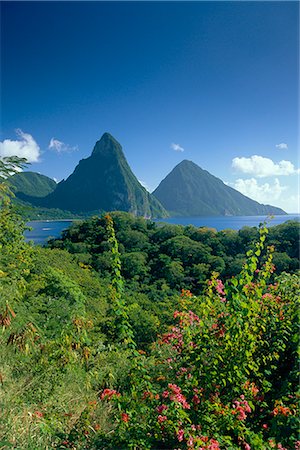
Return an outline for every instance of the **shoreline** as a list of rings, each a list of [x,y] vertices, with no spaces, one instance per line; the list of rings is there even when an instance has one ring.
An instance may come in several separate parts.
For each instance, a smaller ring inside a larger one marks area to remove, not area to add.
[[[200,218],[207,219],[227,219],[225,218],[232,219],[245,217],[249,218],[264,217],[260,215],[252,215],[250,216],[188,216],[190,217],[184,216],[174,216],[166,218],[161,218],[149,219],[155,222],[161,221],[166,222],[169,220],[181,220],[202,219]],[[29,220],[25,223],[52,222],[67,222],[82,221],[90,219],[92,217],[85,217],[87,218],[58,219],[60,218],[54,219],[37,219]],[[265,221],[266,219],[272,220],[272,217],[294,217],[295,219],[300,218],[300,213],[288,213],[284,215],[281,215],[265,216]]]
[[[69,222],[76,221],[87,220],[85,219],[81,219],[75,218],[77,219],[39,219],[29,220],[25,223],[40,222]]]

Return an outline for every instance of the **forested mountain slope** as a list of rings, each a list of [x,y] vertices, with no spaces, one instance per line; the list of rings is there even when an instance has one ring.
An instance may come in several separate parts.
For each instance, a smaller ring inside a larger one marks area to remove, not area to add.
[[[52,179],[44,175],[34,172],[28,171],[26,172],[19,172],[8,178],[8,183],[12,186],[16,196],[21,199],[24,199],[24,196],[40,197],[44,197],[54,191],[56,187],[56,182]]]

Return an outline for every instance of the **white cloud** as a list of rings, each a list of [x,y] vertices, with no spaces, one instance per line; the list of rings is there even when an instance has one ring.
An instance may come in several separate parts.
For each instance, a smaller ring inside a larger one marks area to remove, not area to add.
[[[48,148],[57,152],[57,153],[70,152],[77,151],[78,149],[78,147],[76,146],[72,147],[57,139],[53,138],[51,138]]]
[[[249,158],[241,157],[237,157],[232,160],[232,167],[237,171],[255,176],[259,178],[271,176],[287,175],[291,175],[300,172],[300,169],[296,169],[293,164],[289,161],[283,160],[278,163],[274,163],[271,159],[256,155],[254,155]]]
[[[281,195],[287,188],[286,186],[282,186],[277,177],[272,184],[269,183],[259,184],[255,178],[248,179],[238,179],[230,185],[243,194],[260,203],[269,203],[274,204],[273,202],[279,199]]]
[[[170,147],[173,150],[179,152],[183,152],[184,150],[185,149],[178,144],[174,143],[172,143]]]
[[[279,206],[287,212],[291,213],[295,213],[300,214],[300,194],[296,195],[293,195],[289,196],[286,198],[280,203],[278,203]]]
[[[17,129],[16,132],[20,139],[18,140],[14,140],[6,139],[0,143],[0,157],[19,156],[17,157],[26,158],[29,163],[35,162],[39,161],[40,152],[40,148],[34,139],[30,134],[26,133],[19,129]]]
[[[58,182],[57,178],[53,177],[53,180],[56,182],[54,183],[58,183]]]
[[[276,147],[276,148],[281,149],[288,149],[288,145],[285,143],[279,143],[281,144],[277,144]]]

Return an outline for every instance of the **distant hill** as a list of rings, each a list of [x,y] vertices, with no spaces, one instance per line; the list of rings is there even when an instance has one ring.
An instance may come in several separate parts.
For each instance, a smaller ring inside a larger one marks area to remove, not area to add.
[[[232,188],[224,184],[222,180],[214,176],[191,161],[184,160],[173,169],[159,185],[153,194],[169,212],[171,216],[205,216],[240,215],[266,215],[270,214],[279,215],[286,214],[282,209],[268,205],[261,204],[249,198]]]
[[[54,191],[57,185],[55,181],[49,177],[33,172],[29,171],[27,172],[23,172],[17,173],[12,176],[8,179],[8,183],[13,187],[14,192],[17,197],[23,199],[21,198],[25,196],[40,197],[44,197]]]
[[[105,133],[100,140],[96,143],[91,156],[86,159],[81,160],[71,175],[65,180],[61,181],[53,192],[41,199],[29,197],[23,199],[29,201],[35,205],[50,208],[57,208],[78,213],[92,211],[112,211],[117,210],[130,212],[136,215],[147,217],[166,217],[167,213],[158,200],[148,192],[139,182],[131,170],[126,160],[121,146],[109,133]]]

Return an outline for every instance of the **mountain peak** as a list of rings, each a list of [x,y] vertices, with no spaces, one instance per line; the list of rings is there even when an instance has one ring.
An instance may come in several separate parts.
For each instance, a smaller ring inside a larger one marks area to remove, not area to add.
[[[122,148],[120,144],[110,133],[106,132],[102,135],[102,136],[100,140],[96,142],[96,143],[93,150],[92,155],[99,154],[105,154],[113,152],[122,152]]]
[[[200,167],[192,161],[185,159],[183,160],[174,168],[179,167],[188,167],[186,168],[193,167],[197,167],[199,169]]]
[[[285,214],[280,208],[260,204],[230,187],[225,185],[222,180],[214,176],[191,161],[187,160],[183,160],[169,173],[156,189],[153,194],[170,213],[173,216],[208,216],[233,215],[258,215],[279,214]]]
[[[140,215],[150,217],[166,217],[167,213],[157,199],[147,192],[142,186],[132,172],[120,145],[112,135],[106,132],[102,135],[101,139],[96,142],[91,156],[80,161],[71,175],[64,181],[58,184],[53,192],[37,202],[34,203],[51,208],[53,207],[74,212],[87,212],[114,211],[118,210],[131,212],[135,215]]]

